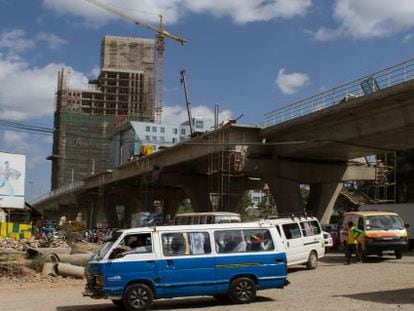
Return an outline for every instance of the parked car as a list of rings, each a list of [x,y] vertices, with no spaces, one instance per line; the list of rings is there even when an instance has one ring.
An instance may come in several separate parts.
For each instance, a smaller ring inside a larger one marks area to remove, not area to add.
[[[338,226],[337,224],[321,224],[323,230],[331,235],[332,240],[333,244],[330,248],[333,249],[335,249],[339,251],[344,251],[344,247],[341,244],[339,235]]]
[[[326,248],[332,248],[334,244],[333,241],[333,239],[330,233],[325,231],[323,231],[323,236],[325,247]]]

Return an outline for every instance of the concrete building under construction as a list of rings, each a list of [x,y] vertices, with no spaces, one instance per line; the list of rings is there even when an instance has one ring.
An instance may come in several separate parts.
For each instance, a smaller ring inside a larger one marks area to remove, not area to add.
[[[148,122],[154,122],[154,90],[155,44],[154,40],[128,37],[105,36],[102,41],[101,52],[101,70],[97,79],[89,81],[89,89],[73,89],[70,85],[70,70],[64,68],[59,71],[54,124],[55,129],[54,136],[52,160],[52,190],[107,169],[109,165],[109,152],[110,134],[116,123],[127,119]]]

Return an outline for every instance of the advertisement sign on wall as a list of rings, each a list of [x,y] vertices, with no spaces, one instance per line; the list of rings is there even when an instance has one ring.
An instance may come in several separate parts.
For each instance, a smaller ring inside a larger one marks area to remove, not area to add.
[[[1,152],[0,153],[0,208],[24,208],[25,174],[25,155]]]

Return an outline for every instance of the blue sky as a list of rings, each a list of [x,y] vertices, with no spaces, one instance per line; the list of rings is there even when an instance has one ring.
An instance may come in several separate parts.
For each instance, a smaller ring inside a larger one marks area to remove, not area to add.
[[[256,124],[262,122],[264,113],[337,85],[414,57],[414,0],[336,0],[332,1],[314,0],[154,0],[150,1],[122,0],[100,0],[147,22],[156,24],[159,12],[165,16],[167,31],[188,39],[188,45],[182,46],[175,41],[167,40],[164,67],[164,119],[181,119],[185,118],[183,89],[179,81],[179,71],[186,68],[191,100],[195,114],[210,114],[215,104],[219,104],[222,115],[236,117],[244,113],[241,123]],[[54,94],[56,89],[57,71],[64,66],[73,68],[72,85],[79,86],[85,84],[88,78],[94,78],[99,69],[100,41],[105,34],[155,38],[153,33],[108,13],[82,0],[0,0],[0,118],[53,128]],[[29,200],[50,189],[50,162],[45,159],[52,151],[52,136],[9,131],[0,126],[0,150],[27,154],[26,193]]]

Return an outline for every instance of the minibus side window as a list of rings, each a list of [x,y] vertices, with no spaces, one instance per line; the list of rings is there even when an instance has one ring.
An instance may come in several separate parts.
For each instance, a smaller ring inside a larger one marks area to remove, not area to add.
[[[222,253],[245,252],[247,244],[245,240],[241,230],[227,230],[225,231],[215,231],[214,235],[216,247],[216,253]]]
[[[269,231],[265,229],[255,229],[251,230],[243,230],[244,236],[244,237],[247,242],[246,250],[249,251],[255,251],[253,252],[261,251],[265,251],[274,250],[274,246],[272,238]]]
[[[283,223],[282,228],[287,239],[293,239],[300,238],[302,237],[300,229],[298,224],[296,223],[292,223],[290,224],[284,224]]]
[[[217,231],[214,233],[216,249],[216,253],[230,253],[253,252],[265,251],[274,250],[274,246],[273,241],[271,235],[269,231],[265,229],[247,229],[245,230],[235,230]]]
[[[211,254],[211,246],[208,232],[175,232],[173,233],[166,233],[162,234],[162,242],[163,252],[164,256],[185,256],[196,255]]]
[[[300,224],[302,231],[303,236],[310,236],[314,235],[314,231],[310,223],[306,221],[302,222],[300,222]]]
[[[310,221],[310,224],[312,227],[314,235],[317,235],[321,233],[321,229],[319,224],[318,222],[314,220],[315,221]]]

